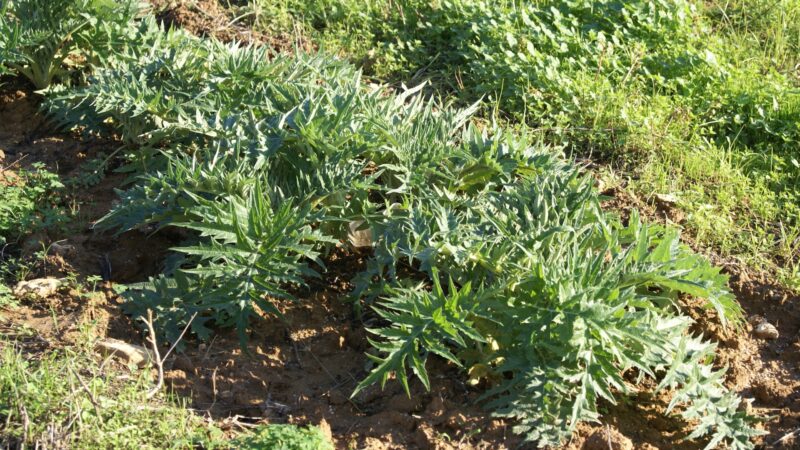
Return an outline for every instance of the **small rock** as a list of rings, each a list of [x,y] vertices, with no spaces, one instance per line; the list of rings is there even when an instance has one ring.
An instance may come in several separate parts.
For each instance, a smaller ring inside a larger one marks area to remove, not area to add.
[[[779,338],[779,333],[776,327],[766,321],[763,321],[754,326],[753,333],[756,338],[763,339],[773,340]]]
[[[631,440],[614,428],[609,427],[595,432],[584,442],[583,450],[633,450],[634,446]]]
[[[360,220],[358,221],[353,221],[349,223],[348,241],[352,246],[354,248],[365,248],[372,247],[372,232],[370,228],[362,229],[360,231],[359,227],[363,226],[364,222]]]
[[[21,298],[31,295],[42,298],[47,298],[56,293],[61,283],[61,279],[51,278],[43,278],[19,282],[13,290],[14,295]]]
[[[685,218],[685,214],[678,206],[678,198],[671,194],[655,194],[656,204],[658,208],[665,216],[665,218],[674,223],[682,223]]]
[[[766,319],[759,315],[753,315],[748,318],[748,323],[749,323],[754,326],[755,326],[760,323],[765,321]]]
[[[127,343],[116,339],[107,338],[97,342],[94,350],[106,356],[115,356],[124,360],[129,364],[133,364],[139,367],[142,367],[152,360],[150,352],[145,348],[141,346]]]
[[[678,199],[675,195],[671,194],[655,194],[655,197],[658,202],[665,205],[673,205],[677,203]]]

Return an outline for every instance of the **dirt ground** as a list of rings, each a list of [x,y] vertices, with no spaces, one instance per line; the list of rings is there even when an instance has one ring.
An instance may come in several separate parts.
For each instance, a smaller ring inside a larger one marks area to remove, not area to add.
[[[518,449],[522,441],[512,433],[513,424],[492,417],[475,403],[481,390],[466,385],[458,369],[438,360],[429,361],[432,389],[429,393],[417,382],[411,383],[412,397],[405,396],[398,383],[389,383],[384,391],[375,386],[350,399],[351,392],[368,371],[366,326],[355,319],[345,298],[350,289],[349,278],[363,263],[364,256],[343,251],[330,256],[325,277],[298,293],[299,302],[280,304],[287,322],[270,317],[253,325],[246,354],[242,351],[235,333],[221,332],[208,342],[186,341],[186,351],[167,363],[167,382],[178,394],[189,399],[193,409],[231,428],[244,428],[256,423],[327,424],[338,448],[381,449]],[[110,279],[100,295],[88,301],[66,291],[45,303],[26,303],[14,310],[0,311],[0,334],[22,326],[36,331],[38,347],[58,347],[74,343],[80,324],[89,319],[98,324],[98,338],[107,336],[142,344],[144,336],[121,312],[111,284],[141,281],[160,271],[164,255],[175,242],[166,234],[149,235],[136,231],[117,236],[92,231],[91,224],[110,209],[125,176],[110,173],[97,185],[73,192],[73,203],[80,206],[78,225],[55,235],[34,235],[21,245],[30,249],[57,241],[70,250],[49,256],[36,275],[62,276],[71,271],[82,278],[105,273]],[[800,448],[800,441],[791,434],[800,428],[800,297],[772,283],[767,275],[742,271],[736,263],[705,252],[731,276],[731,286],[749,317],[761,316],[778,329],[780,337],[774,340],[754,339],[750,325],[741,331],[723,330],[709,312],[686,305],[697,322],[696,330],[719,343],[718,365],[729,367],[727,385],[751,401],[751,412],[767,418],[762,425],[768,434],[759,439],[762,448]],[[40,161],[65,179],[77,173],[84,162],[115,149],[115,143],[61,133],[52,129],[38,112],[38,99],[26,86],[9,86],[0,92],[0,149],[6,155],[0,166],[7,173]],[[616,405],[603,405],[602,424],[582,425],[565,449],[702,449],[704,443],[681,441],[689,433],[690,425],[662,414],[667,402],[666,398],[644,394]],[[202,34],[216,34],[222,23],[220,16],[182,6],[162,12],[163,18]],[[625,216],[634,206],[652,220],[669,218],[676,212],[657,208],[620,190],[604,192],[611,198],[605,205]],[[53,324],[52,311],[58,312],[59,325]]]

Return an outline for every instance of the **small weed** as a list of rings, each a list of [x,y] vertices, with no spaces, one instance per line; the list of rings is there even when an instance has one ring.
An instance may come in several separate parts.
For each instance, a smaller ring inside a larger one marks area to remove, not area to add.
[[[1,281],[0,282],[0,309],[9,308],[14,308],[17,304],[17,299],[13,294],[12,290]]]
[[[101,153],[98,157],[88,161],[81,165],[79,169],[79,173],[65,182],[66,186],[74,189],[79,188],[85,189],[99,184],[105,177],[108,163],[108,159],[105,154]]]
[[[317,427],[311,427],[303,428],[292,425],[269,425],[260,427],[232,441],[231,445],[236,448],[252,450],[270,449],[293,450],[334,450],[333,445]]]
[[[9,242],[15,242],[25,234],[33,233],[46,228],[62,225],[67,220],[62,207],[62,198],[61,193],[64,187],[56,174],[47,171],[42,164],[36,163],[29,169],[19,170],[16,174],[5,172],[5,178],[0,180],[0,245]]]

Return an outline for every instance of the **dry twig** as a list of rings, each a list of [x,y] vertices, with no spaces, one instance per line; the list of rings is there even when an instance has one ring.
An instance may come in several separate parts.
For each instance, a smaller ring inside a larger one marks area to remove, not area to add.
[[[148,340],[150,342],[153,352],[158,375],[156,386],[149,390],[146,397],[151,400],[163,387],[164,378],[163,363],[169,356],[184,336],[197,314],[196,311],[189,320],[179,336],[162,358],[159,351],[155,331],[153,325],[153,317],[152,310],[148,309],[147,314],[147,319],[142,321],[144,321],[149,333]]]
[[[800,432],[800,428],[798,428],[786,434],[771,444],[771,447],[777,447],[779,443],[780,444],[796,435]]]

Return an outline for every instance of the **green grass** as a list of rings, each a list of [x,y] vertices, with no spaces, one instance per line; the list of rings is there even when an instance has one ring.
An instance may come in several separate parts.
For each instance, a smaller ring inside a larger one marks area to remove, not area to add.
[[[0,350],[0,442],[13,447],[18,445],[75,448],[118,448],[122,449],[157,448],[189,448],[201,444],[205,446],[219,438],[219,432],[206,427],[201,418],[168,400],[146,400],[146,393],[151,384],[149,371],[139,371],[129,375],[112,368],[112,363],[102,368],[85,348],[66,348],[32,358],[13,342],[4,341]]]
[[[233,440],[230,445],[234,448],[256,450],[334,450],[333,444],[327,439],[319,428],[315,427],[302,428],[290,425],[274,425],[267,427],[263,427]]]
[[[749,54],[758,55],[782,71],[790,72],[796,69],[800,59],[800,3],[796,0],[732,0],[728,1],[711,1],[707,3],[708,14],[714,21],[716,29],[733,43],[746,47]]]
[[[148,449],[233,448],[268,450],[332,450],[333,446],[317,427],[299,427],[291,425],[262,425],[242,434],[229,441],[217,427],[185,407],[183,402],[164,394],[148,400],[147,395],[153,384],[150,370],[129,370],[99,359],[90,351],[91,335],[87,334],[83,340],[84,345],[67,347],[40,354],[29,353],[23,341],[33,337],[34,330],[21,328],[16,341],[0,338],[0,446],[14,448]]]

